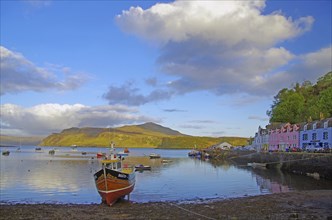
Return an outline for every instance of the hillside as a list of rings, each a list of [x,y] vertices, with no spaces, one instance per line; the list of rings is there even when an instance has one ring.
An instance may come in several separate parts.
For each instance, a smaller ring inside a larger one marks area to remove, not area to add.
[[[55,133],[43,139],[40,145],[43,146],[69,146],[73,145],[82,146],[89,146],[108,147],[112,141],[117,147],[148,147],[157,148],[155,147],[164,148],[193,148],[195,145],[199,148],[205,148],[220,142],[226,141],[234,145],[245,145],[248,138],[226,138],[198,137],[185,135],[175,130],[170,129],[154,123],[147,123],[139,125],[124,126],[117,128],[72,128],[63,130],[61,133]]]

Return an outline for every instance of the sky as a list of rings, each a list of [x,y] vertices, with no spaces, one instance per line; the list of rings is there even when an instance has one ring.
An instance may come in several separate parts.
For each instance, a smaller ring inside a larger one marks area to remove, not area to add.
[[[306,80],[316,83],[318,78],[332,70],[331,0],[257,1],[247,0],[193,1],[141,1],[119,0],[109,1],[1,0],[0,42],[1,62],[1,113],[1,135],[28,136],[45,136],[72,127],[114,127],[154,122],[189,135],[218,137],[223,136],[234,136],[249,137],[254,135],[259,126],[265,127],[270,121],[265,111],[270,110],[275,95],[283,88],[291,88],[296,82],[301,83]]]

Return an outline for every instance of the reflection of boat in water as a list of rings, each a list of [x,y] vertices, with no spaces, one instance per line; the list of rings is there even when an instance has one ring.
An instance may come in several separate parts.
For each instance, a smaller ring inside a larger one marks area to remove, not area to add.
[[[160,155],[155,153],[152,153],[149,155],[150,159],[156,159],[162,157]]]
[[[9,150],[6,150],[2,152],[2,155],[7,156],[9,156],[10,152]]]
[[[151,170],[151,166],[140,164],[135,166],[135,170],[138,171]]]
[[[162,162],[160,163],[167,164],[171,162],[173,161],[171,160],[164,159],[160,161]]]
[[[102,169],[95,173],[94,176],[95,182],[98,192],[102,198],[102,201],[111,206],[115,203],[118,199],[130,194],[133,191],[135,183],[135,171],[133,167],[123,167],[122,159],[113,155],[110,155],[110,159],[102,161]]]

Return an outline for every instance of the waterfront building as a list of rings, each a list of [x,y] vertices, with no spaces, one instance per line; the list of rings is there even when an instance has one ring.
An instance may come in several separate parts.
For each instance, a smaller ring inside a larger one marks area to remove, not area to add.
[[[255,133],[254,142],[253,140],[253,145],[254,149],[258,152],[262,151],[267,152],[269,147],[269,134],[267,129],[263,129],[260,125],[258,128],[258,132]]]
[[[293,124],[288,123],[284,124],[281,124],[279,127],[272,129],[269,130],[269,151],[286,151],[295,150],[299,148],[300,147],[299,136],[300,126],[296,124]]]
[[[332,147],[332,118],[328,118],[323,120],[306,123],[301,126],[300,135],[300,146],[303,150],[314,151],[316,150],[319,151],[327,148],[331,149]]]

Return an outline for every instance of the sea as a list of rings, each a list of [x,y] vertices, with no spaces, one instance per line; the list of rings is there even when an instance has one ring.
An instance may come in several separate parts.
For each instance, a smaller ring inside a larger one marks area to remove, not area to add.
[[[129,148],[130,152],[122,163],[134,166],[140,164],[151,166],[151,170],[136,172],[136,182],[134,190],[130,195],[130,201],[135,203],[160,202],[194,203],[208,201],[251,196],[300,190],[332,189],[332,181],[286,173],[275,169],[271,170],[234,165],[226,162],[217,162],[213,160],[202,160],[188,157],[189,150],[157,149],[149,148]],[[101,199],[96,189],[93,176],[101,167],[101,161],[95,156],[99,152],[109,154],[110,148],[86,147],[41,147],[41,150],[36,150],[36,146],[15,147],[0,148],[1,152],[9,149],[10,153],[7,157],[1,153],[0,204],[38,204],[42,203],[61,204],[101,204]],[[161,154],[161,159],[150,159],[148,155],[152,153]],[[50,154],[50,150],[54,150],[55,154]],[[117,147],[116,151],[124,150]]]

